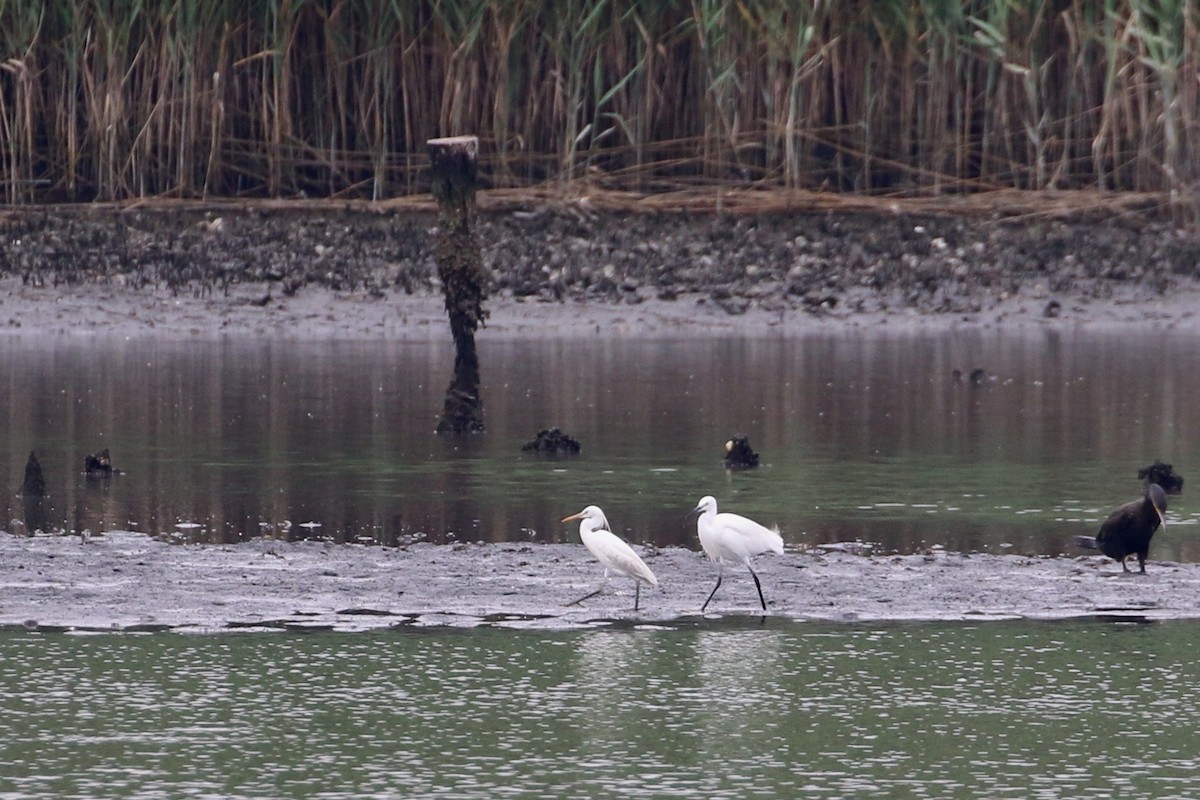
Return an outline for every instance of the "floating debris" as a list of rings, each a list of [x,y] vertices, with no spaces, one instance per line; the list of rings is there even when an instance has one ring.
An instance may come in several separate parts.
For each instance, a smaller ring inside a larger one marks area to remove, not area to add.
[[[319,529],[323,527],[322,524],[314,521],[309,521],[304,523],[300,523],[296,526],[304,530],[304,532],[301,536],[301,538],[313,539],[319,536]]]

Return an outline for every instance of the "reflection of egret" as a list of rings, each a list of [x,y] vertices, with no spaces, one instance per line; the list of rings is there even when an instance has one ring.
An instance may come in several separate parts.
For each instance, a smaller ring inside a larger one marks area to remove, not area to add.
[[[718,564],[718,577],[716,585],[700,610],[704,611],[721,585],[723,574],[723,562],[728,561],[740,562],[746,566],[754,580],[763,610],[767,608],[759,580],[750,563],[751,557],[768,552],[783,554],[783,541],[777,528],[771,529],[740,515],[729,513],[717,513],[717,501],[711,496],[704,496],[691,513],[700,513],[697,526],[700,542],[707,556]]]
[[[1123,505],[1114,510],[1102,524],[1096,537],[1075,536],[1076,545],[1089,549],[1099,549],[1103,554],[1120,562],[1125,572],[1130,572],[1125,559],[1132,554],[1137,554],[1141,573],[1145,573],[1145,564],[1151,539],[1161,523],[1165,528],[1165,513],[1167,509],[1167,498],[1162,488],[1157,483],[1148,483],[1143,498]]]
[[[757,708],[770,717],[777,713],[781,690],[795,679],[794,667],[801,662],[791,662],[782,650],[787,641],[798,641],[769,630],[711,630],[699,628],[692,642],[698,663],[688,665],[694,682],[712,702],[708,703],[711,713],[718,716],[734,715],[735,719],[726,719],[730,724],[747,726],[747,735],[763,735],[764,729],[761,724],[763,718],[747,713],[748,709]],[[752,664],[754,669],[747,669],[746,664]]]
[[[609,523],[599,507],[591,505],[580,512],[565,518],[561,522],[580,520],[580,536],[583,543],[604,567],[604,581],[598,589],[567,605],[575,605],[600,593],[606,586],[610,571],[635,580],[635,611],[639,609],[640,599],[640,586],[643,581],[650,586],[657,586],[657,579],[649,568],[628,544],[609,530]]]

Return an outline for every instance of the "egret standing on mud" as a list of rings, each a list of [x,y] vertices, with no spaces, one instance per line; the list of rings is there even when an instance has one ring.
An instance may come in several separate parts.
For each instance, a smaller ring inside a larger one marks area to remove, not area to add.
[[[580,519],[580,537],[587,549],[599,560],[605,571],[603,583],[598,589],[568,604],[576,605],[600,593],[606,587],[610,571],[635,580],[635,612],[640,608],[640,586],[643,582],[650,586],[657,586],[658,582],[654,574],[628,543],[611,532],[608,521],[599,507],[590,504],[581,512],[561,519],[563,523]]]
[[[1157,483],[1147,483],[1144,497],[1118,507],[1103,522],[1096,537],[1075,536],[1075,544],[1088,549],[1097,549],[1105,555],[1120,562],[1124,572],[1130,572],[1126,562],[1127,556],[1137,554],[1141,574],[1145,572],[1145,564],[1151,539],[1161,523],[1165,528],[1165,513],[1167,509],[1167,499],[1164,491]]]
[[[691,513],[699,513],[697,527],[700,543],[708,558],[718,564],[718,577],[716,585],[701,608],[703,613],[721,585],[724,561],[739,562],[746,566],[754,580],[763,611],[767,609],[760,582],[750,563],[752,557],[769,552],[777,554],[783,554],[783,541],[777,528],[768,528],[748,518],[733,513],[717,513],[717,503],[714,497],[705,495]]]

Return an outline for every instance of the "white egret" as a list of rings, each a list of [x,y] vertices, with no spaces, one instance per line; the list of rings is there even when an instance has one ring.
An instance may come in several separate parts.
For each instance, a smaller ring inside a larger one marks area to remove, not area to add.
[[[755,581],[763,611],[767,608],[759,579],[749,562],[752,557],[768,552],[783,554],[783,543],[778,528],[768,528],[748,518],[733,513],[717,513],[717,503],[714,497],[705,495],[691,513],[699,513],[697,528],[701,545],[709,559],[718,564],[718,577],[716,585],[701,608],[703,612],[721,585],[724,561],[739,562],[746,566]]]
[[[580,519],[580,536],[583,543],[604,567],[604,581],[598,589],[568,604],[576,605],[600,593],[606,587],[610,571],[635,580],[635,612],[640,608],[640,586],[643,582],[650,586],[657,586],[658,582],[654,574],[630,545],[609,530],[609,523],[599,507],[590,504],[580,512],[562,519],[563,523]]]

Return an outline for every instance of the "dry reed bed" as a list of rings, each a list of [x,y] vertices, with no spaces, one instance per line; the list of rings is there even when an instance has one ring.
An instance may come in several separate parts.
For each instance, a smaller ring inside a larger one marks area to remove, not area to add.
[[[868,4],[812,0],[406,0],[366,4],[348,0],[146,0],[136,3],[54,0],[0,4],[0,190],[8,203],[148,197],[324,197],[380,199],[424,192],[424,142],[432,136],[473,133],[484,139],[484,179],[495,188],[518,188],[585,179],[598,188],[647,194],[707,185],[926,196],[1000,189],[1082,189],[1158,192],[1186,201],[1200,169],[1193,154],[1200,134],[1200,12],[1191,0],[882,0]]]

